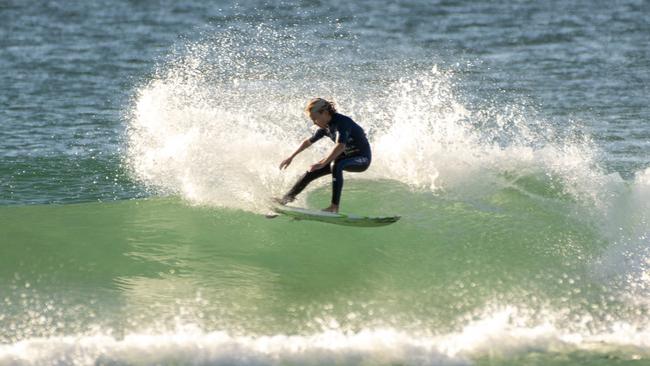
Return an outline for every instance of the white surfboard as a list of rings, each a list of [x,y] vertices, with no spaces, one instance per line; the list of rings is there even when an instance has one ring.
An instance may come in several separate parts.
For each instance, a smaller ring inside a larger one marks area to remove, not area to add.
[[[388,225],[397,222],[400,218],[400,216],[394,216],[376,217],[339,213],[334,213],[297,207],[278,205],[276,205],[271,208],[276,213],[285,215],[293,218],[297,220],[309,220],[341,225],[363,227],[375,227]]]

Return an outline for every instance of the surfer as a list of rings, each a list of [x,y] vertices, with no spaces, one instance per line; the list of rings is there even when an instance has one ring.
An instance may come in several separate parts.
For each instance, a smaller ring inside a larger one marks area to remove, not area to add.
[[[299,193],[306,188],[309,183],[316,179],[329,174],[332,174],[332,194],[331,205],[323,210],[325,211],[337,213],[339,209],[340,200],[343,184],[343,171],[356,172],[363,172],[368,168],[371,162],[371,149],[363,129],[350,118],[337,112],[333,103],[321,98],[316,98],[309,101],[305,109],[305,114],[320,128],[309,138],[305,139],[293,154],[281,162],[280,169],[285,169],[290,165],[294,157],[320,139],[325,136],[329,137],[335,144],[327,156],[311,166],[308,170],[282,198],[277,199],[277,202],[283,205],[294,200]]]

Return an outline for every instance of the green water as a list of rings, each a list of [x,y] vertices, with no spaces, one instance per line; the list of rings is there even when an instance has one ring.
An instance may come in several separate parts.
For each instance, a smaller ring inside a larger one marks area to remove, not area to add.
[[[83,331],[98,325],[125,332],[150,327],[167,327],[179,318],[214,328],[257,334],[296,333],[320,330],[313,318],[330,316],[347,329],[359,329],[375,326],[398,326],[402,329],[422,329],[451,330],[469,314],[490,302],[515,303],[536,311],[549,304],[575,311],[588,310],[590,305],[600,306],[598,288],[592,286],[587,267],[606,245],[594,227],[576,217],[572,219],[565,201],[533,198],[511,188],[500,189],[480,202],[460,201],[443,195],[415,192],[391,182],[351,182],[346,207],[359,209],[360,213],[386,212],[404,214],[403,220],[389,227],[360,229],[309,222],[296,222],[286,218],[268,219],[261,215],[235,210],[190,206],[178,200],[165,198],[89,204],[5,207],[0,210],[7,240],[0,264],[3,288],[12,289],[3,296],[12,316],[2,318],[4,328],[14,323],[18,332],[3,334],[4,342],[68,331]],[[315,205],[326,201],[330,190],[318,190],[308,198]],[[373,199],[380,191],[385,194],[382,200]]]

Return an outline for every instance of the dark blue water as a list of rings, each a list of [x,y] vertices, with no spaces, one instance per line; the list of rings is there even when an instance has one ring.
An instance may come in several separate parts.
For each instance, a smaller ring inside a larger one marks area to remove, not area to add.
[[[147,80],[174,49],[223,28],[262,23],[276,29],[292,28],[309,34],[311,48],[340,37],[342,43],[353,39],[362,63],[370,65],[388,60],[415,59],[427,65],[432,61],[458,71],[461,85],[471,92],[470,98],[497,99],[512,103],[532,105],[543,116],[565,125],[579,124],[606,152],[602,163],[610,170],[627,175],[648,166],[648,116],[647,98],[650,81],[650,7],[645,1],[592,2],[586,1],[511,2],[375,2],[252,2],[238,5],[184,1],[146,3],[121,1],[109,4],[92,1],[77,3],[53,1],[30,2],[4,1],[0,6],[1,85],[0,95],[2,130],[1,143],[3,183],[17,188],[1,190],[3,203],[122,198],[137,194],[138,189],[113,186],[113,179],[100,179],[104,172],[87,159],[95,160],[109,172],[120,172],[119,185],[129,186],[117,164],[129,103],[138,85]],[[79,169],[65,169],[68,162],[81,164],[80,176],[97,175],[97,179],[77,184],[74,192],[23,192],[22,186],[36,182],[11,166],[25,164],[49,171],[38,176],[74,176]]]

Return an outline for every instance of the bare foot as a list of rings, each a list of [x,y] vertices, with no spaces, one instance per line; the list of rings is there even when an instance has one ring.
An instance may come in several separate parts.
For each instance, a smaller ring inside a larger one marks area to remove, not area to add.
[[[335,205],[333,204],[328,207],[322,210],[323,211],[327,212],[338,213],[338,205]]]

